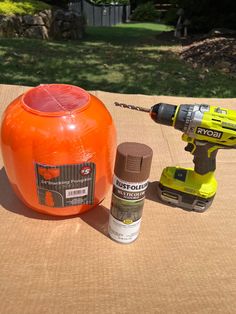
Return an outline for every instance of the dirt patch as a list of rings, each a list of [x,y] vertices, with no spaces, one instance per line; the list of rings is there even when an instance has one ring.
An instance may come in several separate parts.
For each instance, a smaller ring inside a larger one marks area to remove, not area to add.
[[[207,38],[200,39],[184,46],[180,54],[181,59],[191,63],[194,68],[201,66],[207,68],[213,66],[225,73],[230,73],[236,76],[236,40],[235,36],[228,37],[224,36],[219,37]]]

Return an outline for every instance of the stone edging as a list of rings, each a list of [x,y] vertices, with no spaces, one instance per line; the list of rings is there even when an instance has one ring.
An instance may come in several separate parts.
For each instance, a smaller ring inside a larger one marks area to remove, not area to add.
[[[61,9],[55,11],[51,10],[46,10],[42,11],[35,15],[12,15],[8,16],[4,15],[0,15],[0,37],[21,37],[43,39],[56,39],[60,40],[73,39],[77,40],[83,38],[85,29],[85,21],[84,17],[80,15],[75,12],[69,11],[65,11]]]

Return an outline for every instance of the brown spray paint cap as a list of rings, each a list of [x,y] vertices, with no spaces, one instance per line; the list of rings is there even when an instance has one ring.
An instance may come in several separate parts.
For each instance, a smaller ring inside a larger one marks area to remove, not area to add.
[[[149,176],[150,172],[152,157],[153,153],[152,149],[148,146],[144,144],[133,142],[126,142],[121,144],[117,148],[117,152],[115,165],[115,169],[114,171],[116,176],[125,181],[132,182],[141,182],[147,180]]]

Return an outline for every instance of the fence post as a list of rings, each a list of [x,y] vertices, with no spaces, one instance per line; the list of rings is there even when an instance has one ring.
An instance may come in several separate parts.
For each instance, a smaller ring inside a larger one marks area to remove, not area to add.
[[[109,5],[109,26],[111,26],[111,7]]]
[[[85,0],[81,0],[80,2],[81,6],[81,14],[84,14],[84,2],[83,1]]]
[[[93,26],[95,26],[95,6],[94,5],[92,6],[93,10]]]

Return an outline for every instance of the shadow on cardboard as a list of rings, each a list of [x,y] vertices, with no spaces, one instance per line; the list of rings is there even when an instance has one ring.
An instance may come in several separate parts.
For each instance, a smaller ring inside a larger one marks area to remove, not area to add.
[[[165,202],[159,197],[157,192],[159,181],[155,181],[151,182],[149,181],[148,187],[145,194],[146,198],[147,199],[161,204],[167,206],[174,208],[180,209],[179,208],[179,207],[173,204]],[[181,209],[181,210],[188,211],[190,210],[182,208]]]

